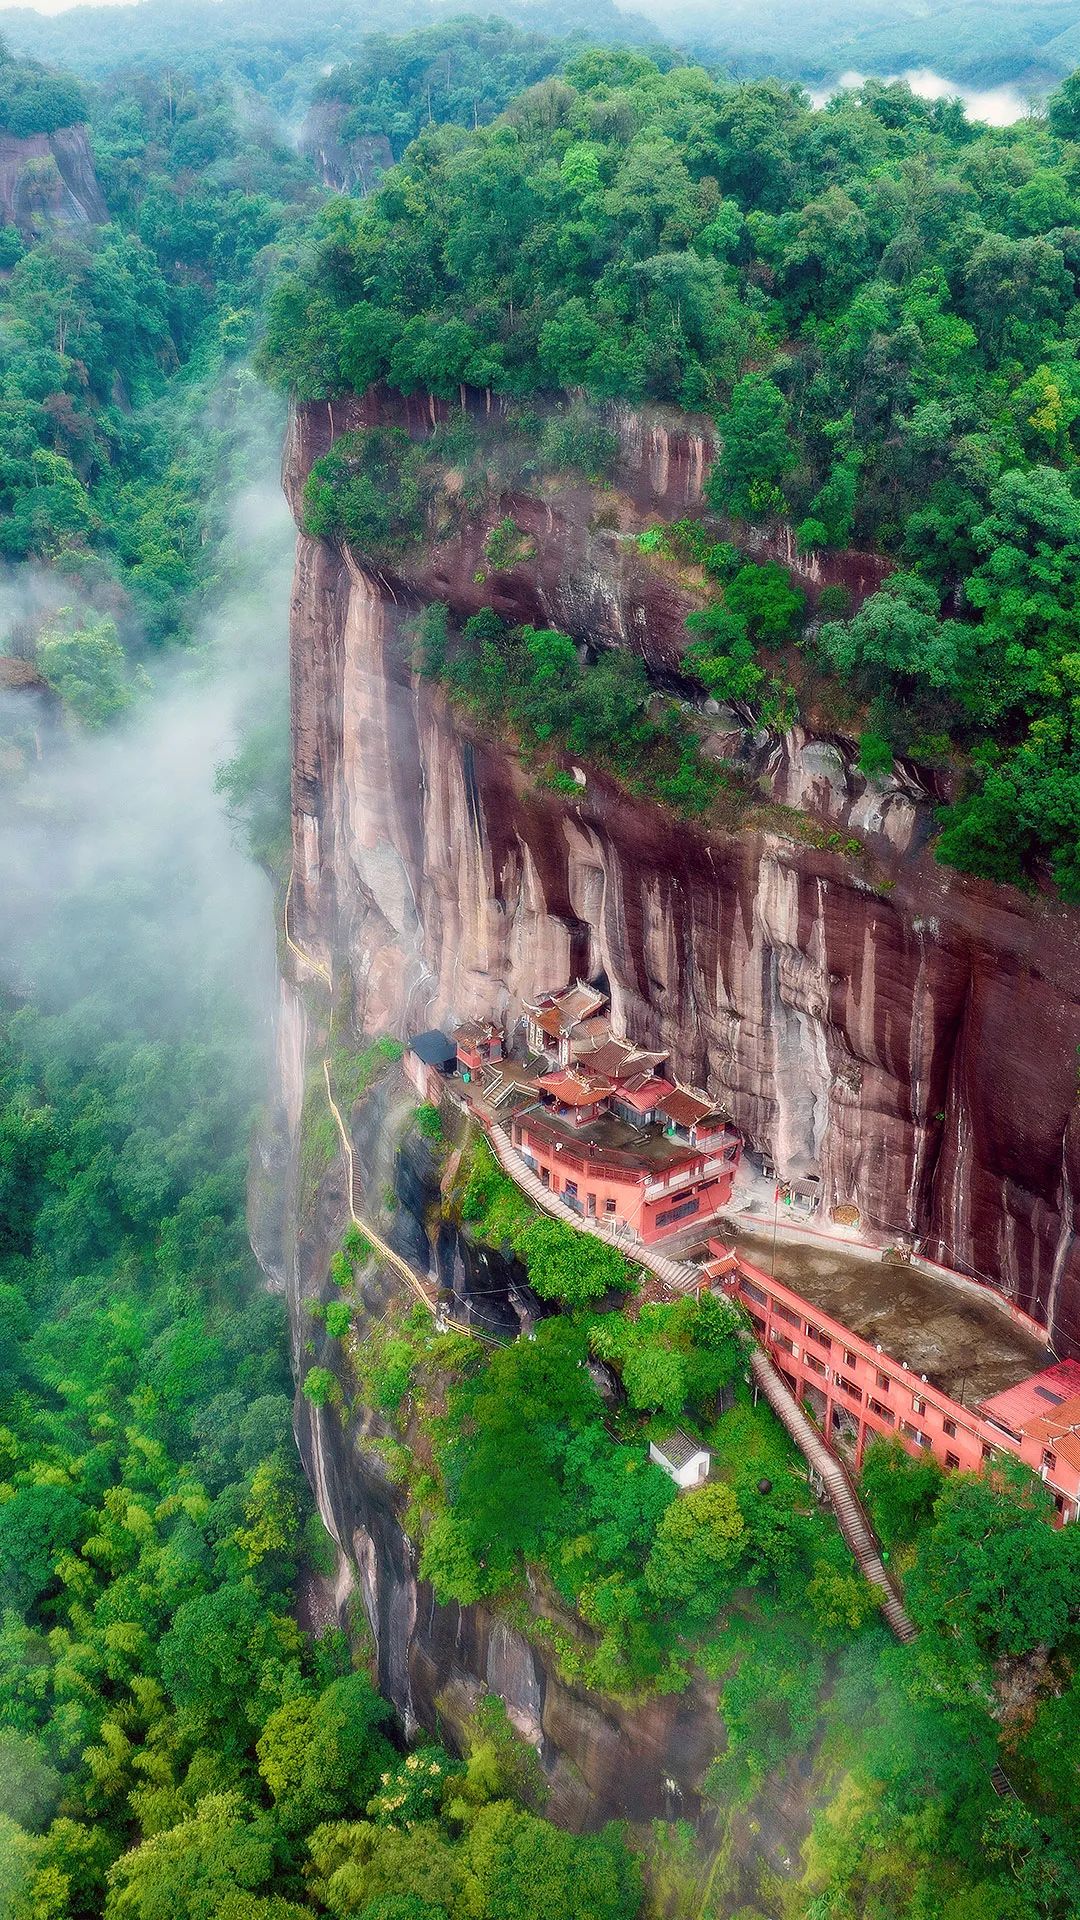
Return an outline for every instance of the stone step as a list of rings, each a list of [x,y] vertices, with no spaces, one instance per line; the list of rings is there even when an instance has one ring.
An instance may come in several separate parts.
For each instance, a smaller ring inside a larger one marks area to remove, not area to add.
[[[810,1464],[819,1475],[831,1501],[841,1530],[865,1576],[883,1594],[882,1611],[897,1637],[907,1642],[916,1632],[892,1584],[879,1551],[876,1539],[841,1462],[832,1454],[785,1385],[769,1357],[758,1347],[751,1354],[751,1368],[755,1382]]]

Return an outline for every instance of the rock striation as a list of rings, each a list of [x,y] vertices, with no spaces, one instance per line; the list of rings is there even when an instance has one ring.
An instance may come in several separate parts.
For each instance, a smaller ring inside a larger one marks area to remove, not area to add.
[[[681,1076],[709,1087],[783,1176],[821,1175],[825,1207],[854,1204],[871,1235],[917,1239],[929,1255],[984,1279],[1048,1326],[1061,1351],[1080,1351],[1080,1249],[1074,1216],[1080,1183],[1080,916],[1052,902],[951,875],[924,851],[933,800],[912,769],[877,787],[858,776],[849,742],[793,732],[764,742],[758,770],[772,797],[864,842],[860,858],[798,842],[763,808],[760,830],[708,834],[626,798],[597,776],[572,798],[539,789],[509,752],[463,728],[440,690],[411,672],[401,626],[416,601],[436,596],[471,611],[475,553],[428,549],[410,572],[388,577],[351,554],[301,536],[298,549],[292,640],[295,910],[305,941],[347,963],[359,1021],[398,1032],[455,1018],[489,1017],[513,1024],[524,1001],[574,975],[605,978],[617,1024],[642,1044],[664,1046]],[[669,582],[654,590],[625,543],[605,546],[569,502],[532,504],[537,556],[487,592],[518,615],[635,645],[657,666],[671,665],[683,613]],[[638,495],[669,515],[694,507],[707,458],[690,430],[626,418],[623,445],[636,453]],[[309,462],[362,413],[358,403],[301,409],[291,430],[285,479],[295,502]]]
[[[105,223],[109,217],[94,168],[88,133],[84,126],[73,126],[48,134],[41,133],[19,137],[0,130],[0,225],[11,225],[28,232],[38,220],[75,226]]]
[[[304,119],[298,141],[300,152],[314,164],[324,185],[335,192],[366,195],[374,191],[382,177],[393,164],[393,155],[389,139],[384,135],[349,134],[345,129],[352,110],[345,102],[327,99],[313,103]]]

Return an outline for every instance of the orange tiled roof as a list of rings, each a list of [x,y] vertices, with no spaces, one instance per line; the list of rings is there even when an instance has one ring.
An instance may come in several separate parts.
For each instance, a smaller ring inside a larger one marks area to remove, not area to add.
[[[557,1039],[561,1037],[563,1030],[563,1023],[557,1007],[549,1007],[534,1012],[534,1017],[542,1032],[552,1038]]]
[[[575,1026],[607,1005],[607,996],[579,981],[559,994],[543,994],[535,1004],[526,1008],[546,1035],[553,1038],[559,1038]]]
[[[1080,1394],[1063,1402],[1060,1406],[1025,1423],[1023,1430],[1026,1437],[1036,1439],[1075,1469],[1080,1470]]]
[[[610,1081],[596,1079],[567,1070],[553,1072],[543,1076],[536,1082],[539,1087],[566,1106],[584,1106],[591,1105],[609,1096],[614,1091]]]
[[[624,1042],[614,1039],[608,1039],[602,1044],[590,1049],[587,1054],[579,1055],[579,1064],[584,1068],[615,1078],[620,1078],[634,1058],[633,1049]]]
[[[616,1098],[640,1112],[646,1112],[658,1106],[665,1097],[675,1091],[672,1083],[649,1075],[644,1075],[632,1082],[619,1085],[616,1090]]]
[[[713,1102],[706,1096],[698,1094],[678,1086],[674,1092],[659,1102],[660,1110],[678,1125],[690,1127],[707,1117],[721,1117]]]

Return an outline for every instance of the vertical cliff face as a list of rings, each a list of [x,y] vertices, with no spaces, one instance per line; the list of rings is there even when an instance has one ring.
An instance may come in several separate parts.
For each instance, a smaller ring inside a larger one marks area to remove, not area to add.
[[[38,218],[70,225],[98,224],[107,220],[108,214],[96,175],[86,127],[78,126],[21,137],[0,131],[0,222],[28,230]]]
[[[917,1237],[931,1255],[987,1279],[1049,1326],[1063,1351],[1080,1344],[1080,1255],[1073,1209],[1080,1178],[1077,1054],[1080,1041],[1080,915],[946,872],[917,850],[928,829],[927,797],[900,779],[879,790],[856,777],[845,744],[793,734],[770,744],[763,767],[775,796],[860,835],[871,855],[856,861],[764,831],[709,835],[626,799],[597,777],[573,800],[537,789],[510,754],[466,732],[438,690],[411,673],[399,634],[410,593],[436,590],[427,579],[388,582],[322,543],[300,539],[293,631],[295,906],[308,941],[346,956],[361,1022],[391,1030],[482,1015],[513,1023],[525,999],[574,975],[606,975],[617,1023],[641,1042],[666,1046],[680,1074],[708,1086],[785,1175],[820,1172],[826,1205],[854,1204],[872,1233]],[[565,539],[548,558],[542,550],[528,588],[546,614],[565,560]],[[693,454],[677,448],[678,479],[654,471],[648,485],[685,488]],[[444,572],[441,597],[454,598],[454,580]]]
[[[324,185],[336,192],[367,194],[374,191],[385,172],[394,164],[390,140],[384,135],[349,135],[345,129],[351,110],[346,102],[323,99],[312,106],[305,117],[299,136],[300,151],[315,164]]]
[[[387,1469],[378,1444],[386,1423],[356,1404],[346,1420],[336,1407],[317,1407],[298,1394],[295,1419],[298,1445],[321,1515],[341,1552],[330,1601],[344,1625],[368,1624],[379,1688],[393,1702],[409,1735],[421,1727],[462,1749],[468,1745],[471,1720],[487,1695],[501,1698],[513,1729],[537,1754],[550,1817],[573,1830],[591,1830],[616,1817],[636,1823],[678,1819],[693,1822],[717,1911],[750,1906],[779,1920],[778,1880],[791,1873],[825,1789],[808,1752],[766,1781],[750,1805],[720,1813],[701,1797],[702,1777],[724,1740],[714,1687],[695,1674],[683,1693],[632,1704],[600,1697],[564,1680],[549,1644],[520,1630],[493,1605],[441,1605],[418,1572],[417,1553],[401,1521],[407,1496]],[[297,1179],[305,1078],[325,1039],[299,991],[286,980],[278,1020],[278,1123],[264,1138],[252,1181],[252,1237],[265,1271],[286,1290],[297,1370],[311,1364],[309,1340],[318,1363],[343,1370],[342,1350],[306,1310],[309,1301],[327,1298],[327,1266],[348,1218],[342,1164],[330,1165],[302,1210],[298,1204]],[[418,1134],[401,1132],[415,1107],[415,1093],[393,1072],[378,1083],[351,1115],[357,1185],[370,1196],[392,1189],[396,1200],[380,1227],[419,1270],[430,1270],[455,1296],[455,1314],[467,1318],[471,1299],[513,1328],[520,1275],[513,1263],[473,1244],[439,1213],[440,1169]],[[358,1337],[362,1340],[365,1317],[383,1318],[398,1287],[395,1278],[373,1262],[360,1273],[354,1301]],[[535,1592],[531,1602],[538,1615],[551,1603]]]

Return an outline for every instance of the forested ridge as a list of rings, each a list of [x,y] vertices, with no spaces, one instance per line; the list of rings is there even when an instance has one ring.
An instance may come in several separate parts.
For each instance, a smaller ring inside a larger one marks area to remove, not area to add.
[[[295,1459],[285,1313],[253,1262],[245,1222],[248,1151],[266,1062],[250,929],[215,930],[196,830],[140,865],[145,821],[188,802],[197,731],[170,733],[172,703],[223,699],[213,629],[236,622],[242,651],[258,651],[237,607],[259,570],[257,452],[282,426],[249,356],[305,396],[388,384],[457,399],[461,382],[508,396],[513,457],[604,485],[614,442],[599,409],[613,399],[710,413],[720,436],[706,519],[644,535],[659,560],[698,568],[710,591],[687,641],[686,673],[777,724],[791,711],[794,649],[861,734],[868,768],[902,749],[956,766],[969,785],[943,833],[950,859],[1072,890],[1065,820],[1074,795],[1069,612],[1080,386],[1071,344],[1080,172],[1071,87],[1042,121],[993,135],[885,86],[816,114],[791,86],[730,87],[666,54],[655,60],[550,39],[584,25],[571,8],[526,27],[456,21],[362,44],[317,6],[289,29],[251,8],[214,48],[209,14],[144,11],[166,57],[108,73],[123,28],[105,22],[73,81],[0,57],[0,115],[19,136],[85,117],[110,221],[70,230],[42,215],[0,233],[0,651],[27,669],[35,705],[0,691],[1,879],[18,921],[5,938],[0,993],[0,1920],[611,1920],[727,1908],[697,1895],[689,1832],[571,1836],[545,1821],[541,1773],[495,1701],[480,1706],[462,1755],[423,1739],[411,1749],[367,1677],[365,1630],[306,1632],[296,1600],[336,1564]],[[702,1680],[718,1698],[717,1756],[704,1781],[721,1855],[788,1769],[812,1776],[819,1814],[803,1860],[761,1882],[762,1909],[817,1920],[1069,1920],[1080,1912],[1076,1529],[1056,1534],[1032,1476],[950,1479],[886,1446],[871,1452],[863,1489],[922,1631],[915,1648],[896,1648],[770,1414],[749,1404],[737,1321],[715,1301],[642,1307],[627,1263],[533,1216],[480,1148],[460,1162],[455,1203],[467,1234],[519,1257],[552,1313],[534,1339],[489,1352],[403,1308],[370,1322],[358,1278],[371,1250],[348,1235],[317,1313],[335,1365],[314,1365],[316,1325],[304,1327],[304,1390],[327,1420],[373,1408],[382,1456],[438,1599],[483,1604],[539,1638],[565,1680],[645,1702]],[[483,616],[458,635],[435,606],[417,631],[417,657],[478,718],[540,747],[555,735],[673,810],[707,814],[719,791],[674,704],[658,713],[640,666],[613,655],[585,671],[568,639]],[[465,419],[432,444],[368,435],[315,473],[312,529],[401,552],[424,535],[439,461],[481,488],[491,452]],[[240,727],[216,782],[249,855],[283,883],[288,771],[279,674],[257,671],[236,698]],[[316,93],[321,34],[351,58],[320,90],[404,157],[369,204],[324,198],[270,109]],[[788,518],[808,545],[874,543],[898,560],[897,577],[850,620],[816,620],[781,568],[749,564],[724,527]],[[647,1458],[648,1435],[677,1418],[709,1438],[717,1479],[683,1500]],[[122,818],[138,823],[133,855],[101,860],[94,843]],[[512,562],[522,538],[511,521],[489,536],[490,565]],[[1002,1757],[1019,1791],[999,1803],[989,1770]],[[434,1154],[447,1147],[436,1112],[416,1116]],[[98,811],[93,773],[130,791]]]
[[[321,213],[306,265],[273,292],[265,364],[302,397],[364,389],[373,381],[454,399],[464,384],[522,401],[569,391],[596,403],[669,404],[714,418],[719,450],[706,486],[708,507],[735,527],[789,522],[803,548],[875,548],[890,557],[896,572],[852,619],[799,622],[803,688],[821,718],[862,735],[868,772],[899,752],[948,774],[956,797],[943,815],[939,857],[970,872],[1018,882],[1049,874],[1068,899],[1079,896],[1074,578],[1080,551],[1077,463],[1080,384],[1074,334],[1080,243],[1078,88],[1069,81],[1042,117],[1002,130],[972,126],[955,103],[926,105],[902,87],[872,83],[813,112],[797,89],[773,81],[733,86],[687,66],[663,72],[641,54],[600,50],[571,57],[561,74],[526,92],[490,129],[427,128],[369,202],[332,201]],[[706,686],[719,700],[753,697],[774,636],[730,604],[720,546]]]
[[[334,1549],[314,1515],[293,1444],[287,1328],[247,1245],[246,1192],[250,1137],[267,1070],[251,930],[220,896],[243,877],[210,873],[225,849],[208,831],[189,763],[201,753],[198,702],[213,710],[238,674],[240,735],[217,784],[250,853],[278,873],[287,846],[288,746],[281,686],[285,660],[260,657],[256,586],[264,563],[281,604],[268,610],[282,633],[286,583],[263,556],[261,488],[274,484],[282,416],[247,364],[265,286],[320,191],[269,115],[240,108],[231,86],[161,71],[80,86],[2,55],[0,113],[18,138],[86,118],[109,222],[69,229],[43,209],[0,235],[0,646],[15,694],[0,690],[1,871],[6,907],[0,1015],[0,1910],[5,1920],[176,1919],[284,1920],[310,1911],[412,1920],[576,1913],[630,1920],[640,1901],[639,1868],[618,1834],[577,1842],[521,1806],[528,1785],[506,1719],[481,1718],[465,1761],[430,1743],[407,1755],[392,1717],[336,1629],[317,1638],[297,1626],[296,1576],[332,1573]],[[218,659],[218,624],[241,636]]]

